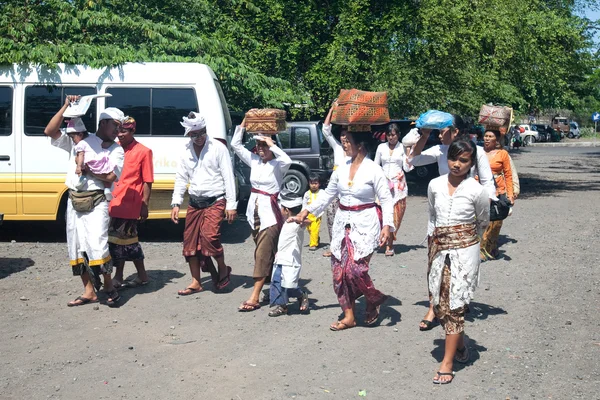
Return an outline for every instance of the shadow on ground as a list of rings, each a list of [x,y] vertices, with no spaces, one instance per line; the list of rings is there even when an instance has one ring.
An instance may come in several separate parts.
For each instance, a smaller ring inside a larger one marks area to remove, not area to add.
[[[14,273],[17,273],[23,271],[29,267],[33,266],[36,263],[30,258],[0,258],[0,279],[3,279]]]
[[[453,365],[453,370],[456,372],[461,370],[477,362],[480,358],[480,353],[487,351],[487,348],[477,343],[477,341],[465,335],[465,339],[470,355],[468,363],[462,364],[455,361]],[[434,339],[433,343],[435,347],[431,352],[432,357],[437,361],[441,363],[444,357],[445,347],[445,339]],[[432,374],[432,378],[434,377],[435,371]]]
[[[168,284],[174,282],[172,281],[183,277],[185,273],[170,269],[168,270],[148,270],[149,282],[148,284],[135,288],[123,289],[118,292],[121,294],[120,306],[124,305],[132,298],[139,295],[156,292],[164,288]],[[104,303],[107,299],[103,299]],[[175,291],[174,295],[176,295]]]

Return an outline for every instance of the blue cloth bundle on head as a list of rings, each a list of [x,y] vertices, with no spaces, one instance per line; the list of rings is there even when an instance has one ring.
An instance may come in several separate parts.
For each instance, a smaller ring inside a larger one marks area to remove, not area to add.
[[[436,110],[428,110],[428,111],[420,115],[416,122],[416,128],[435,129],[443,129],[452,126],[454,123],[454,118],[452,114]]]

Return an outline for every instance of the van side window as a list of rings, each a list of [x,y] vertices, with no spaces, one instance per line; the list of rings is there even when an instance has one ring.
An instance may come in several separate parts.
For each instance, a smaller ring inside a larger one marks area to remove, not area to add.
[[[310,129],[306,128],[294,128],[293,133],[293,139],[292,148],[310,148],[311,144]]]
[[[12,106],[13,102],[12,98],[13,94],[13,91],[11,87],[0,87],[0,136],[10,136],[12,133]]]
[[[136,135],[175,136],[183,136],[183,129],[180,124],[181,119],[191,111],[198,110],[196,95],[193,88],[115,88],[108,87],[105,91],[113,96],[106,99],[106,107],[116,107],[122,110],[124,114],[133,117],[136,121]]]
[[[51,85],[36,85],[25,88],[25,134],[31,136],[44,135],[43,130],[51,119],[62,106],[66,95],[90,95],[96,93],[96,89],[92,87],[68,86],[64,87]],[[84,123],[87,129],[91,132],[96,132],[96,101],[94,100],[91,104],[87,114],[82,117]]]
[[[190,111],[198,111],[198,105],[194,89],[190,88],[181,89],[169,88],[162,88],[158,89],[152,89],[152,135],[166,135],[183,136],[184,131],[180,124],[183,116],[187,116]]]

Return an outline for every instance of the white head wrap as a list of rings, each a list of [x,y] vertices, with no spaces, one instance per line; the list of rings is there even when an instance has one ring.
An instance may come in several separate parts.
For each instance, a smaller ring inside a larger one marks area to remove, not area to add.
[[[111,119],[116,121],[123,122],[123,121],[125,117],[124,113],[119,109],[114,107],[110,107],[105,109],[101,112],[99,120]]]
[[[74,118],[70,119],[67,125],[66,132],[67,133],[76,133],[87,132],[87,130],[84,123],[81,118]]]
[[[282,207],[289,208],[294,208],[302,205],[303,200],[302,197],[295,197],[281,196],[280,194],[279,198],[279,202]]]
[[[179,123],[185,128],[184,136],[188,136],[190,132],[195,131],[201,130],[206,128],[206,123],[204,117],[199,113],[193,112],[195,118],[182,117],[183,121]]]

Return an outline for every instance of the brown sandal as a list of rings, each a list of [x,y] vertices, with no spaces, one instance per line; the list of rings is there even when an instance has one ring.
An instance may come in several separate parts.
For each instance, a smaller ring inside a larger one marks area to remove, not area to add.
[[[238,311],[243,312],[249,312],[257,310],[261,308],[261,305],[258,303],[252,303],[245,301],[239,306]]]
[[[199,293],[203,291],[203,288],[198,288],[198,289],[190,287],[187,287],[187,288],[183,290],[179,290],[178,293],[179,296],[188,296],[194,294]]]
[[[337,321],[336,323],[331,325],[330,328],[331,331],[340,331],[352,328],[356,326],[356,324],[352,325],[349,325],[341,321]],[[340,326],[341,324],[341,328]]]

